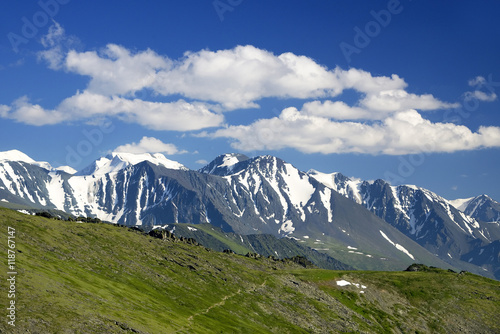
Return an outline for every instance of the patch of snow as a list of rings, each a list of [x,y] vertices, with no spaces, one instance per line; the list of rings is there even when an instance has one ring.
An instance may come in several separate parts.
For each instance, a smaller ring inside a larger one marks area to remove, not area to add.
[[[281,226],[278,232],[278,233],[282,234],[281,233],[289,234],[292,233],[295,229],[293,226],[293,222],[290,220],[286,220]]]
[[[351,283],[345,280],[339,280],[341,281],[336,281],[337,286],[346,286],[351,285]]]
[[[365,291],[363,290],[367,289],[367,286],[364,285],[359,283],[352,283],[346,280],[338,280],[340,281],[336,281],[337,286],[339,286],[343,287],[352,285],[359,289],[364,289],[360,291],[358,292],[360,293],[365,293]]]
[[[0,200],[3,202],[7,202],[8,204],[9,201],[5,199]]]
[[[302,208],[305,206],[311,197],[315,190],[313,186],[310,182],[308,177],[301,172],[290,164],[286,163],[285,162],[284,167],[287,172],[282,174],[283,179],[289,187],[287,193],[291,203],[297,209],[301,212],[301,217],[304,222],[305,219],[305,214]]]
[[[339,193],[345,197],[353,200],[359,204],[363,203],[362,202],[362,197],[360,193],[360,187],[363,181],[361,179],[353,178],[349,178],[345,181],[345,185],[340,185],[336,183],[338,172],[328,174],[324,173],[312,169],[308,171],[308,175],[309,175],[327,187],[332,189]]]
[[[476,219],[473,218],[464,214],[463,212],[459,211],[459,213],[463,220],[474,228],[480,228],[480,226]]]
[[[331,200],[331,191],[330,189],[325,187],[324,190],[319,193],[320,195],[321,200],[327,212],[328,220],[329,224],[330,223],[333,221],[331,205],[330,198]]]
[[[54,204],[58,210],[64,210],[64,206],[66,198],[66,194],[63,185],[63,181],[60,175],[55,172],[49,172],[50,181],[45,184],[49,198],[50,202]]]
[[[403,213],[403,214],[407,219],[411,219],[408,214],[407,211],[408,211],[407,202],[404,208],[403,206],[398,195],[399,190],[400,188],[396,186],[390,186],[390,188],[392,192],[394,200],[395,201],[394,206],[399,212]]]
[[[402,246],[390,240],[387,236],[383,231],[379,230],[381,234],[385,239],[399,250],[406,254],[408,256],[413,260],[415,260],[414,256],[410,253]]]
[[[239,162],[239,159],[235,156],[230,154],[226,154],[223,158],[223,160],[222,164],[217,167],[228,167],[234,165]]]
[[[18,212],[28,215],[33,215],[33,214],[26,210],[17,210]]]
[[[196,231],[199,230],[193,227],[187,226],[188,230],[192,231]]]
[[[348,250],[349,249],[357,250],[358,248],[350,246],[347,246]]]
[[[473,197],[470,198],[462,199],[448,200],[449,203],[456,208],[461,211],[465,211],[465,210],[470,202],[475,198]]]
[[[12,194],[16,195],[23,198],[28,199],[32,202],[36,202],[32,195],[30,193],[25,184],[24,180],[22,176],[16,173],[12,167],[10,162],[6,161],[6,162],[0,164],[4,168],[0,168],[0,179],[2,182]]]
[[[69,166],[61,166],[54,168],[54,170],[61,171],[65,172],[69,174],[73,174],[77,173],[77,170]]]

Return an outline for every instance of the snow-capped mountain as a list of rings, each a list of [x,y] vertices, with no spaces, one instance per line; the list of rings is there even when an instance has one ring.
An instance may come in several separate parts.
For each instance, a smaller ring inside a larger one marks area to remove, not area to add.
[[[73,174],[77,172],[76,170],[69,166],[65,166],[53,167],[47,162],[40,162],[34,160],[24,153],[18,150],[9,150],[11,151],[0,152],[0,162],[5,161],[25,162],[29,164],[38,166],[51,171],[63,171],[69,174]]]
[[[187,170],[189,169],[177,162],[168,159],[162,154],[158,153],[154,154],[146,153],[137,154],[118,152],[112,152],[112,153],[95,161],[90,165],[76,174],[79,175],[102,175],[119,171],[129,166],[137,164],[144,161],[148,161],[156,165],[162,166],[169,169],[174,169]]]
[[[461,257],[489,244],[498,238],[495,229],[498,224],[486,224],[460,211],[444,199],[424,189],[412,186],[393,187],[381,180],[371,182],[348,178],[339,173],[325,174],[313,171],[305,173],[279,158],[268,156],[251,158],[238,154],[221,155],[198,171],[189,170],[179,163],[169,160],[162,155],[115,153],[99,159],[77,174],[42,167],[27,156],[17,153],[0,155],[5,158],[0,160],[0,203],[6,202],[61,210],[77,216],[90,216],[125,225],[139,225],[146,229],[174,223],[210,223],[227,231],[242,234],[266,233],[281,237],[287,236],[359,268],[374,269],[388,269],[403,268],[414,261],[445,267],[443,260],[457,268],[480,272],[474,259],[461,261]]]
[[[500,204],[492,199],[488,196],[483,194],[479,196],[471,198],[465,199],[458,199],[449,202],[454,204],[457,208],[469,216],[478,220],[489,223],[496,224],[500,223]]]
[[[392,186],[383,180],[367,181],[349,178],[339,173],[326,174],[315,171],[309,171],[311,176],[348,198],[362,205],[375,214],[433,253],[438,255],[442,258],[449,258],[449,262],[454,263],[458,260],[464,260],[465,255],[496,240],[500,239],[500,223],[495,220],[499,213],[498,209],[500,205],[487,196],[481,196],[467,200],[449,201],[426,189],[411,185]],[[467,261],[482,265],[479,258],[474,259],[467,258]]]
[[[224,175],[229,174],[234,166],[239,162],[244,161],[249,159],[248,157],[242,154],[228,153],[230,154],[224,154],[217,157],[210,163],[199,170],[200,172],[205,173],[216,175]]]

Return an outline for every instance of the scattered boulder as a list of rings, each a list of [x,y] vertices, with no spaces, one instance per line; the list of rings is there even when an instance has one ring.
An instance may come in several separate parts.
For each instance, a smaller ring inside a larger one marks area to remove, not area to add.
[[[405,271],[412,272],[425,271],[429,271],[430,268],[427,266],[423,264],[419,264],[416,263],[412,264],[407,268],[406,267]]]

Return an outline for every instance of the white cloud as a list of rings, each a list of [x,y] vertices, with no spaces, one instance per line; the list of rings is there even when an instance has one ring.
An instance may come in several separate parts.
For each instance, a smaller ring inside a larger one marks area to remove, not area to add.
[[[342,90],[341,84],[337,79],[335,73],[318,64],[310,58],[289,53],[284,53],[278,56],[268,51],[247,45],[228,50],[220,50],[215,52],[204,50],[193,53],[187,53],[184,58],[176,62],[172,71],[160,72],[154,89],[162,94],[178,93],[191,98],[212,101],[222,104],[225,109],[229,110],[241,108],[257,107],[256,101],[266,97],[287,97],[304,98],[338,95]]]
[[[38,52],[37,56],[39,60],[44,60],[47,62],[49,69],[58,70],[63,68],[66,55],[69,49],[74,47],[80,44],[79,40],[73,36],[67,36],[65,31],[59,23],[53,20],[53,25],[50,26],[46,35],[42,36],[40,41],[45,50]]]
[[[438,100],[429,94],[420,95],[412,94],[400,89],[401,90],[386,90],[380,91],[375,94],[368,94],[364,99],[360,101],[361,105],[369,109],[380,112],[387,113],[411,109],[426,110],[431,110],[452,108],[456,108],[460,105],[457,103],[452,104],[443,102]]]
[[[383,102],[389,99],[392,104],[398,103],[404,108],[440,108],[446,105],[429,95],[418,96],[406,93],[403,89],[408,85],[403,79],[394,74],[389,77],[383,76],[374,76],[368,72],[357,69],[342,70],[338,67],[331,71],[307,57],[288,53],[277,55],[250,45],[236,47],[230,50],[187,52],[183,58],[175,61],[149,50],[134,53],[124,47],[109,43],[101,52],[90,51],[81,53],[74,51],[68,53],[65,62],[66,70],[90,77],[88,91],[108,95],[129,95],[142,89],[150,89],[155,93],[166,96],[179,94],[191,99],[209,101],[220,104],[224,110],[243,108],[258,107],[257,101],[267,97],[290,98],[298,98],[302,99],[339,96],[345,89],[352,89],[367,95],[366,103],[369,108],[371,103],[377,110],[383,108]]]
[[[6,105],[0,105],[0,117],[6,118],[8,114],[11,109],[12,108]]]
[[[62,101],[58,107],[52,110],[47,110],[38,105],[31,104],[25,96],[16,100],[10,110],[3,111],[0,116],[33,125],[42,125],[55,124],[67,121],[84,120],[106,117],[116,117],[127,122],[137,123],[154,130],[164,130],[183,131],[198,130],[203,128],[220,126],[224,119],[222,115],[211,112],[204,103],[191,103],[181,100],[169,103],[151,102],[137,99],[133,100],[115,96],[106,96],[84,91]]]
[[[488,84],[487,83],[486,79],[482,76],[477,76],[477,77],[468,81],[469,86],[473,87],[476,86],[482,86],[486,84]]]
[[[365,93],[372,93],[372,94],[387,90],[400,90],[407,87],[407,83],[397,75],[393,74],[389,77],[383,76],[373,77],[371,73],[358,69],[352,68],[346,71],[336,67],[335,71],[336,75],[341,83],[343,89],[354,89],[357,91]]]
[[[472,132],[466,127],[448,123],[433,123],[422,118],[420,114],[414,110],[398,112],[384,120],[368,124],[356,122],[341,122],[300,112],[295,108],[287,108],[281,112],[280,116],[269,119],[261,119],[247,126],[230,126],[207,135],[213,137],[224,137],[234,139],[232,146],[236,149],[244,151],[291,148],[307,153],[357,153],[398,155],[405,154],[414,154],[424,152],[452,152],[462,150],[469,150],[487,147],[500,147],[500,127],[482,127],[476,132]]]
[[[157,79],[157,71],[164,71],[169,69],[171,61],[166,58],[160,56],[150,49],[134,54],[125,48],[114,44],[108,44],[104,50],[99,53],[92,51],[80,53],[73,50],[68,53],[65,60],[65,66],[67,70],[90,77],[88,88],[90,92],[106,95],[123,95],[132,94],[142,89],[152,87]]]
[[[138,143],[134,142],[132,143],[119,146],[113,152],[120,152],[140,154],[141,153],[162,153],[168,155],[188,153],[184,150],[179,150],[174,144],[168,143],[164,143],[160,140],[156,138],[152,137],[148,137],[144,136]]]
[[[497,99],[497,95],[493,92],[489,94],[486,93],[482,91],[477,90],[475,91],[469,91],[465,93],[465,100],[468,101],[475,99],[479,100],[483,102],[492,102],[496,100]]]
[[[369,119],[373,118],[375,115],[366,109],[357,107],[352,107],[341,101],[337,101],[333,102],[328,100],[324,101],[325,102],[315,101],[309,102],[304,104],[302,110],[304,113],[314,116],[318,116],[335,119],[342,120]]]
[[[14,119],[19,122],[22,122],[26,124],[39,126],[56,124],[68,120],[68,115],[58,110],[47,110],[37,104],[30,103],[28,97],[24,96],[14,101],[8,111],[4,112],[0,115],[4,118]]]
[[[41,38],[41,42],[44,47],[46,48],[50,48],[60,44],[62,39],[64,39],[65,35],[65,31],[60,24],[55,21],[53,21],[53,25],[50,26],[46,35]]]
[[[208,161],[204,159],[199,159],[201,160],[197,160],[196,163],[201,165],[205,165],[208,164]]]
[[[71,50],[66,57],[66,70],[91,77],[88,90],[104,94],[130,94],[147,87],[160,95],[180,94],[188,98],[219,103],[227,110],[242,108],[256,107],[256,101],[266,97],[291,97],[304,98],[336,95],[341,92],[342,87],[335,73],[318,64],[308,57],[286,53],[276,56],[270,52],[250,46],[238,46],[231,50],[188,52],[182,59],[175,61],[161,56],[150,50],[133,53],[121,46],[109,43],[101,53],[93,51],[80,53]]]
[[[485,78],[481,76],[477,76],[476,78],[469,80],[468,84],[472,87],[476,87],[479,88],[473,91],[469,91],[465,93],[465,101],[469,101],[475,99],[484,102],[492,102],[496,100],[497,96],[490,85]],[[490,91],[488,95],[485,91],[478,90],[484,86]]]

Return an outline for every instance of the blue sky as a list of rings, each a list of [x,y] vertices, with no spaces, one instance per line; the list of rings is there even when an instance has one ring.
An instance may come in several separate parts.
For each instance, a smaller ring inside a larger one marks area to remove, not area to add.
[[[112,1],[42,0],[38,2],[3,1],[0,8],[0,151],[19,149],[35,159],[48,161],[54,166],[69,165],[78,170],[111,151],[159,152],[196,170],[219,154],[236,151],[251,156],[267,154],[278,156],[305,171],[313,168],[322,172],[341,172],[346,175],[367,179],[385,178],[395,184],[417,184],[450,199],[470,197],[484,193],[500,201],[500,101],[500,27],[497,22],[500,5],[497,1],[358,1],[354,2],[226,0],[214,1]]]

